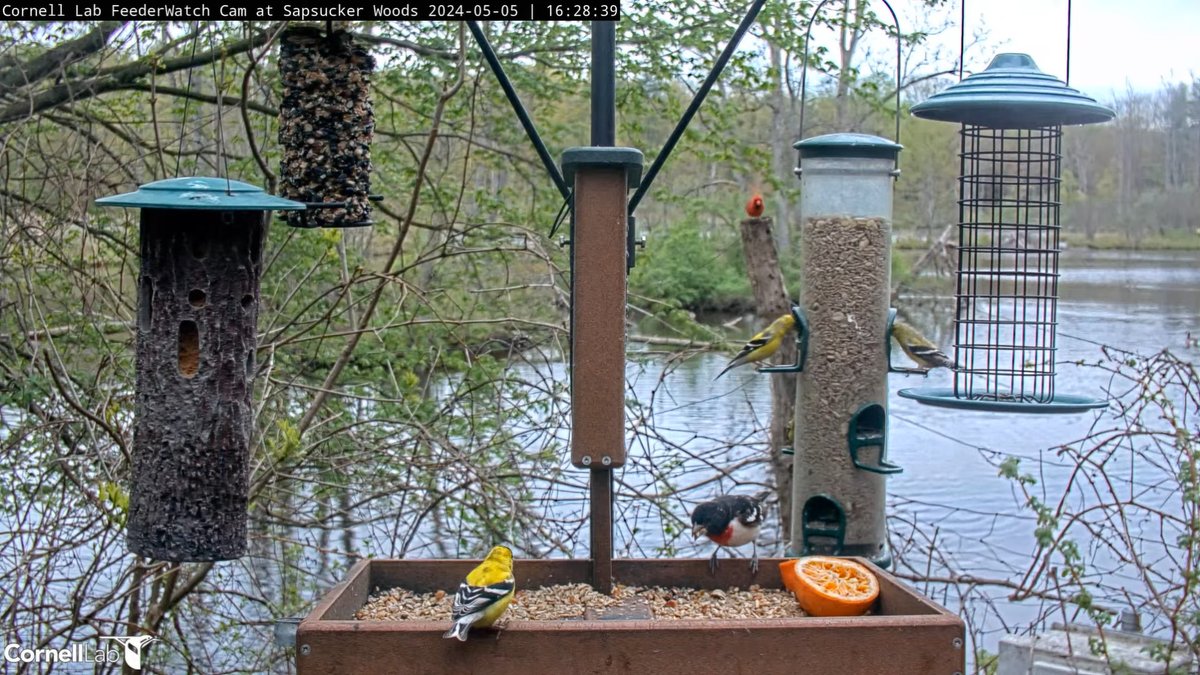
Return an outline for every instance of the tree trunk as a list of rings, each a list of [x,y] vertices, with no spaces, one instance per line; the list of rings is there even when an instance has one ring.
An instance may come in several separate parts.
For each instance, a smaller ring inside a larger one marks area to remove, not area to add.
[[[794,179],[792,175],[795,163],[795,157],[788,125],[792,117],[789,104],[790,98],[785,88],[783,77],[782,49],[774,43],[769,43],[768,48],[770,53],[771,71],[773,75],[771,115],[772,130],[771,135],[773,177],[785,186]],[[792,210],[787,190],[781,189],[774,193],[775,213],[780,223],[775,233],[778,249],[788,253],[791,249]]]
[[[755,300],[756,311],[762,325],[790,311],[792,304],[783,281],[770,217],[744,219],[741,223],[741,236],[748,274]],[[792,444],[789,431],[793,417],[796,391],[796,375],[788,373],[768,375],[772,394],[772,411],[768,439],[771,467],[779,499],[782,533],[785,538],[791,531],[791,484],[792,480],[791,457],[782,453],[785,448],[790,448]],[[795,341],[788,339],[780,349],[777,356],[779,363],[794,363],[796,359]]]

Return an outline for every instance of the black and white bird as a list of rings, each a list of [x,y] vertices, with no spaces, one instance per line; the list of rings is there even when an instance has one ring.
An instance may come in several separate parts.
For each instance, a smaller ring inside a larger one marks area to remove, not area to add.
[[[750,565],[752,573],[757,573],[758,564],[756,538],[764,521],[766,513],[764,502],[771,491],[763,491],[753,496],[739,495],[724,495],[698,505],[694,510],[691,517],[693,534],[696,539],[705,536],[718,545],[709,562],[710,572],[715,573],[718,566],[717,557],[721,546],[737,547],[751,542],[754,547]]]

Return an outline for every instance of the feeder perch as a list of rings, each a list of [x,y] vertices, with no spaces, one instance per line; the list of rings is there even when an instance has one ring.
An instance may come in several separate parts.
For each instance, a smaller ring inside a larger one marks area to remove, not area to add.
[[[795,322],[797,353],[796,362],[792,364],[760,367],[756,372],[763,373],[795,373],[802,372],[807,358],[809,335],[809,324],[805,313],[800,307],[793,305],[790,310]]]
[[[318,27],[304,25],[287,28],[280,38],[280,71],[284,89],[280,107],[279,140],[282,147],[280,194],[306,204],[307,210],[289,212],[286,216],[288,225],[305,228],[326,227],[341,228],[370,226],[370,176],[371,166],[370,145],[373,137],[374,117],[369,85],[375,62],[367,50],[355,44],[352,36],[344,31],[323,31]]]
[[[851,418],[848,425],[847,442],[852,462],[855,467],[861,470],[882,474],[893,474],[902,472],[902,467],[886,461],[886,412],[881,404],[873,403],[862,406]],[[873,463],[859,456],[863,448],[878,448],[874,453],[878,459]]]
[[[140,208],[141,267],[139,277],[135,427],[127,537],[130,552],[153,559],[181,562],[233,559],[244,554],[246,546],[251,384],[254,373],[262,250],[268,211],[304,209],[301,204],[269,195],[253,185],[219,178],[176,178],[145,184],[138,191],[99,199],[97,205]]]
[[[960,123],[959,238],[956,294],[954,387],[900,390],[899,394],[931,405],[1005,412],[1070,413],[1106,407],[1107,401],[1054,391],[1060,240],[1062,126],[1100,123],[1114,118],[1114,112],[1039,69],[1028,55],[999,53],[985,70],[969,77],[913,107],[912,114],[922,118]]]

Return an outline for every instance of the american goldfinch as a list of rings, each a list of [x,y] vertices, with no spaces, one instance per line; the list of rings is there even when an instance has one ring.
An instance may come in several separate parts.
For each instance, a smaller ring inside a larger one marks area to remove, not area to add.
[[[756,193],[748,200],[745,206],[746,213],[753,218],[758,218],[764,213],[764,202],[762,197],[760,194]]]
[[[956,364],[932,342],[919,333],[915,328],[900,320],[896,320],[893,325],[892,336],[911,359],[926,370],[940,367],[955,368]]]
[[[466,641],[469,629],[473,627],[489,627],[503,614],[513,597],[515,590],[512,553],[506,546],[495,546],[481,563],[471,571],[459,586],[453,602],[452,619],[455,623],[442,637]]]
[[[710,571],[714,573],[718,565],[717,557],[721,546],[737,547],[751,542],[754,546],[750,566],[753,573],[757,573],[758,566],[756,539],[765,517],[763,503],[771,492],[763,491],[753,496],[737,495],[724,495],[698,505],[693,512],[691,518],[693,535],[697,539],[704,535],[718,545],[709,561]]]
[[[784,337],[795,327],[795,319],[791,313],[780,316],[765,329],[754,336],[745,344],[741,350],[713,380],[717,379],[729,370],[746,364],[764,360],[774,354],[780,347]]]

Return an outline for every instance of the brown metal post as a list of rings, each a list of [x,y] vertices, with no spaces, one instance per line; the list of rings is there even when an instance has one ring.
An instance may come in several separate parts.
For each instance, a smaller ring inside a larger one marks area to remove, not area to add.
[[[575,466],[592,469],[611,469],[623,465],[625,458],[624,435],[624,386],[626,279],[626,176],[622,167],[579,167],[575,177],[575,205],[576,221],[572,240],[574,301],[572,311],[572,461]]]
[[[591,516],[590,520],[592,567],[592,585],[599,593],[611,594],[613,583],[613,471],[609,469],[595,469],[590,472],[590,504]]]
[[[574,215],[572,239],[573,297],[571,327],[572,464],[590,470],[592,584],[598,591],[608,593],[612,587],[613,512],[612,470],[623,465],[626,457],[624,408],[625,386],[625,352],[627,190],[640,178],[641,152],[627,148],[593,147],[568,149],[563,156],[564,176],[574,187]]]

